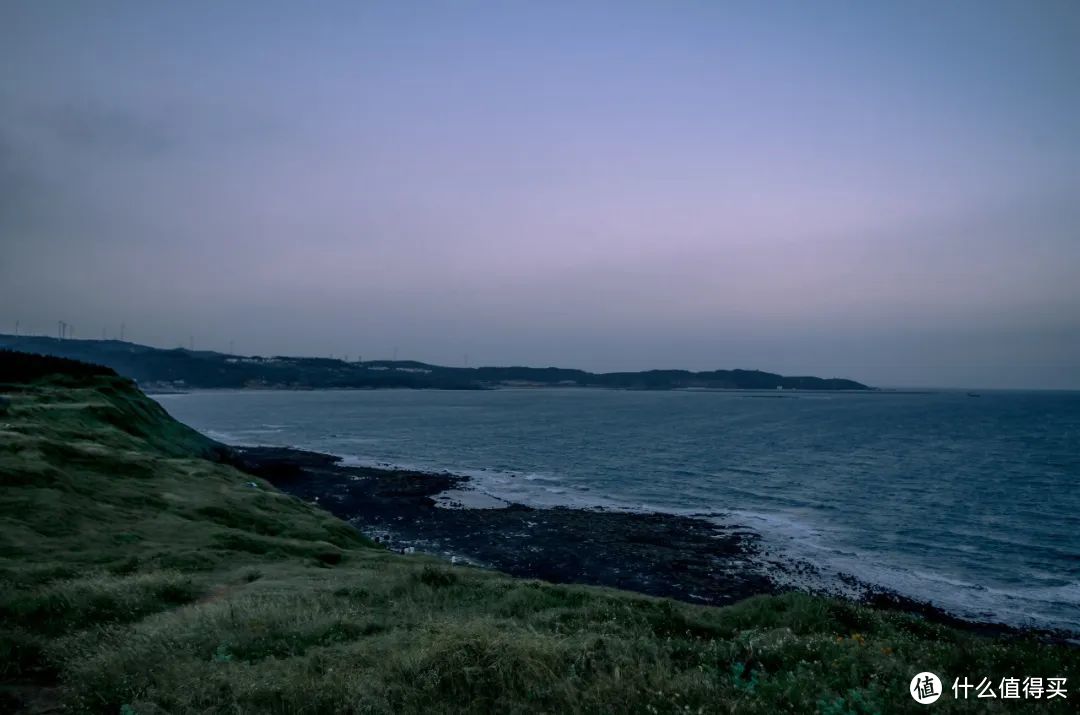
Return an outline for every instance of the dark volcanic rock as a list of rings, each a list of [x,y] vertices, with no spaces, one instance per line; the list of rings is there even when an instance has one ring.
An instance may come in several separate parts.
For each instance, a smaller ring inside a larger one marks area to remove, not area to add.
[[[693,602],[721,605],[751,596],[789,590],[767,575],[771,574],[787,583],[804,583],[818,571],[811,563],[775,560],[758,548],[758,535],[742,526],[720,526],[703,519],[659,513],[650,514],[566,508],[535,509],[513,503],[503,509],[450,509],[437,506],[434,497],[447,490],[465,488],[469,478],[449,474],[344,466],[335,456],[282,448],[225,448],[219,458],[248,472],[263,477],[285,492],[315,503],[394,549],[410,548],[447,557],[456,556],[521,577],[613,587]],[[964,620],[926,603],[840,575],[847,585],[846,593],[820,592],[860,601],[876,607],[915,614],[930,621],[984,634],[1036,637],[1049,642],[1077,644],[1067,633],[1012,628],[998,623]]]
[[[818,568],[806,562],[776,560],[758,548],[758,535],[742,526],[720,526],[703,519],[659,513],[650,514],[569,508],[535,509],[513,503],[502,509],[450,509],[437,506],[434,497],[447,490],[465,488],[469,478],[449,474],[344,466],[335,456],[283,448],[224,448],[219,458],[241,469],[264,478],[285,492],[315,503],[394,549],[410,548],[447,557],[456,556],[517,576],[558,582],[601,585],[694,602],[721,605],[751,596],[789,590],[767,574],[788,583],[810,583]],[[927,620],[983,634],[1036,637],[1044,641],[1077,645],[1068,633],[1013,628],[999,623],[964,620],[933,605],[861,582],[853,576],[839,574],[847,589],[843,592],[812,591],[859,601],[880,608],[915,614]]]
[[[657,513],[649,514],[563,508],[536,509],[514,504],[502,509],[450,509],[437,506],[433,497],[449,489],[463,487],[469,478],[456,475],[344,466],[332,456],[279,448],[236,449],[230,460],[238,467],[264,478],[282,490],[317,504],[368,533],[399,547],[409,545],[430,553],[460,556],[513,575],[557,582],[601,585],[702,603],[725,604],[756,594],[777,592],[777,586],[755,565],[752,556],[757,535],[740,527],[721,527],[702,519]]]

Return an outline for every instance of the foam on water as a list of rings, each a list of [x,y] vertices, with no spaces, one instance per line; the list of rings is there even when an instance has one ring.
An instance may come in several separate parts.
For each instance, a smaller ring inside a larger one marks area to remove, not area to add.
[[[889,589],[906,596],[923,600],[960,616],[975,620],[993,620],[1016,626],[1051,627],[1080,632],[1080,581],[1049,587],[990,587],[936,571],[899,567],[873,552],[844,550],[830,545],[827,529],[815,528],[786,515],[743,512],[734,514],[763,535],[767,549],[781,558],[812,563],[819,569],[818,573],[789,576],[784,572],[773,574],[779,580],[790,578],[793,585],[843,593],[848,589],[843,574],[850,574],[865,583]]]

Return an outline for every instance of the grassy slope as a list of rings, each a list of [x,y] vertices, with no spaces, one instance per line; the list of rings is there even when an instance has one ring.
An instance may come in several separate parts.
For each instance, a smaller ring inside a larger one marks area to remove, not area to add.
[[[229,467],[202,458],[214,445],[180,424],[119,377],[45,379],[11,392],[0,416],[0,671],[4,685],[0,711],[20,699],[34,708],[58,705],[93,712],[405,712],[422,711],[695,712],[890,712],[922,709],[907,696],[907,683],[915,672],[932,669],[951,683],[954,676],[1078,676],[1079,652],[1030,640],[989,640],[905,616],[802,595],[755,598],[725,609],[699,607],[603,589],[549,585],[382,551],[333,518]],[[947,695],[934,706],[941,713],[964,708]],[[989,706],[1017,713],[1017,702]],[[985,709],[986,701],[971,701],[967,709]]]

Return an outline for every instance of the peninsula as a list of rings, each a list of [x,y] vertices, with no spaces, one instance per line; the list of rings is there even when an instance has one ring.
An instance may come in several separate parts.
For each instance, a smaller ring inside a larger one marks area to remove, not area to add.
[[[299,389],[358,388],[481,389],[504,387],[584,387],[645,390],[699,389],[788,390],[870,390],[868,386],[849,379],[781,375],[762,371],[737,369],[694,372],[683,370],[653,370],[637,372],[592,373],[583,370],[549,367],[452,367],[402,360],[349,361],[331,358],[274,356],[243,356],[178,348],[168,350],[116,340],[81,340],[31,336],[0,335],[0,348],[84,361],[110,367],[121,375],[135,380],[146,389],[222,389],[226,388]]]

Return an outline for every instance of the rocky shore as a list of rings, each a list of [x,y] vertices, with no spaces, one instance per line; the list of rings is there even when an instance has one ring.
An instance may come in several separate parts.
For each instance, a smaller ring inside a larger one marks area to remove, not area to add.
[[[509,574],[561,583],[576,583],[607,586],[699,603],[728,604],[756,594],[776,593],[780,589],[755,560],[757,534],[737,525],[720,526],[705,520],[666,514],[646,514],[564,508],[536,509],[513,503],[501,508],[452,508],[438,504],[438,495],[465,487],[469,478],[443,473],[437,474],[342,465],[334,456],[281,448],[246,448],[233,450],[233,464],[302,499],[314,502],[392,548],[413,549],[500,570]]]
[[[318,505],[394,550],[422,552],[494,569],[519,577],[617,588],[695,603],[725,605],[749,597],[805,587],[816,570],[811,564],[785,562],[768,555],[755,531],[735,523],[720,525],[711,520],[663,513],[633,513],[596,509],[553,508],[539,509],[512,503],[495,508],[465,508],[453,500],[468,495],[468,476],[344,465],[336,456],[287,448],[228,448],[222,460],[268,481],[285,492]],[[930,604],[874,587],[847,575],[842,589],[826,592],[887,609],[915,613],[931,621],[990,635],[1033,633],[1001,624],[961,619]],[[1048,641],[1076,643],[1067,633],[1039,632]]]

